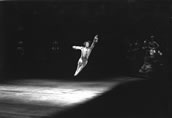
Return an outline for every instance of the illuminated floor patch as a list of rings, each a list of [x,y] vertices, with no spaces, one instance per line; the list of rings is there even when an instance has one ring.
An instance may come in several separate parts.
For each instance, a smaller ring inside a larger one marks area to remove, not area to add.
[[[17,114],[24,117],[24,115],[26,116],[30,115],[31,116],[42,116],[47,115],[53,112],[59,111],[64,110],[72,106],[76,106],[78,104],[83,103],[96,97],[104,93],[109,90],[116,85],[120,83],[116,81],[100,82],[84,82],[56,81],[34,80],[25,80],[23,81],[18,81],[15,83],[7,85],[0,85],[0,116],[3,114],[10,118],[8,114],[14,114],[12,116],[16,115]],[[37,110],[35,106],[39,107],[37,108]],[[42,110],[38,109],[42,108]]]
[[[0,99],[5,99],[9,100],[10,99],[21,102],[32,104],[38,104],[45,105],[43,104],[49,105],[68,106],[86,101],[99,95],[110,89],[115,83],[105,83],[95,82],[94,85],[96,86],[92,86],[93,83],[87,83],[89,82],[83,83],[79,82],[70,84],[70,82],[65,84],[64,82],[58,82],[56,86],[50,87],[52,86],[33,86],[29,85],[25,86],[19,85],[21,86],[9,85],[4,85],[0,86]]]

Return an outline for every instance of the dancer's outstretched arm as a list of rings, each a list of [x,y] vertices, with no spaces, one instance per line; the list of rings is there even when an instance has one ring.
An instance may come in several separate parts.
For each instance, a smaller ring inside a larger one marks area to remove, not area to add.
[[[97,44],[98,40],[98,36],[97,34],[94,38],[94,39],[90,47],[92,50],[94,47],[96,42]]]
[[[82,49],[82,47],[80,46],[72,46],[73,49]]]

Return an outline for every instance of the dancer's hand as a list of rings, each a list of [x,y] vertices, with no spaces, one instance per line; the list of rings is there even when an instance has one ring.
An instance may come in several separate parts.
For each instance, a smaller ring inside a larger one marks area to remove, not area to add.
[[[94,38],[94,42],[96,42],[97,44],[98,40],[98,36],[97,34]]]

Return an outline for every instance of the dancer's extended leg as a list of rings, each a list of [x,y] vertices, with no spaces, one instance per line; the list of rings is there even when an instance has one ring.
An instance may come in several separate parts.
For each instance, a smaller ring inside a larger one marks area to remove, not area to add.
[[[81,59],[80,61],[79,59],[77,69],[74,75],[75,76],[77,76],[82,69],[86,66],[87,62],[85,60],[84,63]]]
[[[77,76],[79,73],[84,67],[83,64],[82,66],[78,67],[74,75],[75,76]]]

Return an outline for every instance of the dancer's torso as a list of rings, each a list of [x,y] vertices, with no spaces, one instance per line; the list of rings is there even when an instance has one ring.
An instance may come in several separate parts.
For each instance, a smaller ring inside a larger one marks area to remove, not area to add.
[[[89,48],[85,48],[85,47],[81,49],[81,58],[85,60],[88,60],[89,56],[91,52],[91,49]]]

